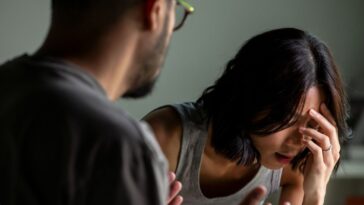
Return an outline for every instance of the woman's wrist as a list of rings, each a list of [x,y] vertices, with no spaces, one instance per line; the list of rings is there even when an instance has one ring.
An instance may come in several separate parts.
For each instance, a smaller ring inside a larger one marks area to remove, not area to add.
[[[325,193],[326,193],[325,189],[321,189],[319,190],[312,190],[308,192],[305,192],[303,201],[303,205],[323,205],[324,203]]]

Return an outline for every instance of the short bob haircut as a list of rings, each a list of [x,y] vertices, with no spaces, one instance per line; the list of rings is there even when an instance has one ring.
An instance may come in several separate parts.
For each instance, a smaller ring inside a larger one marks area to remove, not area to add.
[[[325,96],[325,103],[333,115],[338,129],[339,138],[341,143],[348,137],[349,131],[346,121],[348,117],[347,99],[343,87],[343,83],[332,56],[327,46],[317,38],[304,31],[293,28],[284,28],[266,32],[250,39],[240,50],[233,59],[229,61],[223,74],[214,84],[206,89],[197,101],[207,114],[208,120],[212,122],[212,144],[216,151],[223,154],[230,159],[244,165],[251,165],[255,159],[260,160],[260,155],[253,145],[249,136],[250,134],[263,135],[268,135],[286,128],[296,122],[295,116],[296,112],[302,109],[306,93],[312,86],[318,86],[323,92]],[[308,153],[308,148],[291,161],[293,169],[303,169]]]

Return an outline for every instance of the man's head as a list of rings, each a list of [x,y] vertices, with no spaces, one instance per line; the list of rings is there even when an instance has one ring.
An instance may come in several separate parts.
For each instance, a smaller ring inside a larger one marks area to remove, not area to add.
[[[141,47],[144,47],[145,52],[141,52],[137,61],[138,70],[142,72],[138,72],[133,81],[132,89],[125,93],[124,97],[135,98],[145,96],[151,92],[158,77],[160,72],[160,68],[163,66],[167,52],[167,50],[172,32],[182,27],[188,15],[194,11],[194,8],[185,1],[183,0],[167,0],[167,12],[163,15],[165,16],[163,24],[160,28],[162,28],[161,32],[156,36],[155,41],[151,42],[142,42]],[[147,10],[153,9],[152,4],[149,5]]]
[[[138,45],[138,51],[135,61],[135,73],[130,80],[131,85],[129,90],[124,95],[124,97],[135,98],[142,97],[150,93],[159,75],[161,69],[165,61],[169,43],[171,38],[175,21],[175,0],[159,0],[159,3],[164,2],[166,6],[164,10],[162,4],[159,9],[157,3],[148,5],[146,13],[150,15],[146,26],[145,38],[141,38]]]
[[[112,54],[114,58],[113,69],[116,76],[123,74],[121,82],[124,87],[120,93],[125,97],[139,97],[144,96],[150,92],[160,72],[160,70],[164,62],[168,47],[175,25],[175,14],[176,2],[181,1],[171,0],[71,0],[52,0],[52,26],[56,25],[56,29],[52,29],[56,36],[59,30],[63,32],[61,39],[67,38],[73,40],[64,42],[68,47],[74,44],[72,49],[66,48],[66,53],[69,54],[73,52],[72,56],[89,60],[91,56],[97,57],[103,54],[109,61]],[[111,52],[107,57],[105,53],[100,50],[106,48]],[[120,72],[121,66],[124,71]]]

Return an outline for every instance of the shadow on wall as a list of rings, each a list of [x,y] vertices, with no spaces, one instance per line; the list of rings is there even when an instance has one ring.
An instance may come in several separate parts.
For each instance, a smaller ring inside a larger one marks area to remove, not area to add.
[[[351,111],[350,116],[349,125],[353,130],[353,144],[360,144],[364,145],[364,83],[363,79],[364,75],[364,69],[361,69],[355,76],[355,77],[350,80],[348,93],[349,95],[349,100]]]

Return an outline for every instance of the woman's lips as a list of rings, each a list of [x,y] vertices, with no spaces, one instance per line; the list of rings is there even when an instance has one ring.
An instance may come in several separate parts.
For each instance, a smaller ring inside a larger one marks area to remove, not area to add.
[[[283,164],[289,164],[293,158],[294,157],[287,156],[279,153],[275,153],[275,155],[277,159],[277,161]]]

